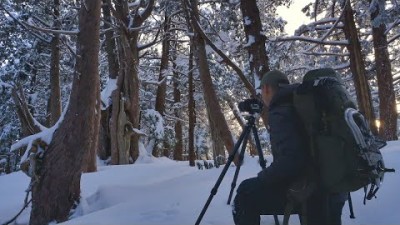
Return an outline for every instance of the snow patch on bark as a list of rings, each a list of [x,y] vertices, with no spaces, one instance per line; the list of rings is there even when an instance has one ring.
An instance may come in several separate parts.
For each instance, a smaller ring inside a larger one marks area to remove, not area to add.
[[[101,106],[101,110],[105,110],[106,109],[111,105],[112,101],[111,96],[113,91],[117,89],[117,79],[109,79],[105,87],[101,93],[101,102],[102,102]]]

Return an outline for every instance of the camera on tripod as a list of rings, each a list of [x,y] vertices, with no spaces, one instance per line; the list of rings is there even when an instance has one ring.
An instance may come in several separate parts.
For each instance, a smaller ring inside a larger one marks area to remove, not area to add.
[[[251,114],[260,113],[262,112],[263,106],[263,102],[260,100],[256,98],[251,98],[253,99],[247,99],[243,101],[238,103],[238,107],[241,112],[247,112]]]

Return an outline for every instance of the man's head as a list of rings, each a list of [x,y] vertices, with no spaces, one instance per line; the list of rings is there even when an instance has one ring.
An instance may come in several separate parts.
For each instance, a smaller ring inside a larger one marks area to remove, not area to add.
[[[289,80],[285,74],[277,70],[273,70],[268,72],[264,74],[261,80],[260,85],[261,93],[264,104],[268,107],[273,97],[281,85],[289,84]]]

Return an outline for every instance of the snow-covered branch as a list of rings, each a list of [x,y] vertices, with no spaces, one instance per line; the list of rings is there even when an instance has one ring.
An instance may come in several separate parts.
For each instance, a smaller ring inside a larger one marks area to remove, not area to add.
[[[350,62],[345,62],[347,63],[340,64],[333,67],[331,67],[335,70],[341,70],[346,69],[350,67]]]
[[[149,1],[145,9],[140,15],[140,17],[142,20],[143,21],[145,20],[150,16],[153,9],[154,4],[154,0],[149,0]]]
[[[302,41],[307,42],[320,44],[325,45],[347,45],[350,43],[346,40],[347,41],[324,41],[320,39],[308,38],[309,37],[295,36],[292,36],[288,37],[279,37],[275,39],[271,39],[270,41],[275,42],[294,41]]]
[[[339,22],[340,22],[342,17],[343,17],[345,10],[344,11],[345,6],[344,6],[339,17],[336,20],[329,30],[320,38],[321,41],[325,41],[325,40],[334,30],[334,29],[338,27]],[[305,51],[307,52],[312,51],[316,46],[317,48],[318,44],[316,44],[312,46]],[[346,1],[345,4],[345,5],[350,3],[348,2],[350,1]]]
[[[48,40],[34,32],[28,27],[17,18],[10,12],[1,4],[0,5],[0,9],[2,9],[17,23],[33,35],[40,40],[48,44],[50,44],[50,40]]]
[[[299,52],[302,54],[308,55],[323,56],[349,56],[349,53],[341,53],[325,52],[308,52],[307,50],[305,51]]]
[[[400,34],[398,34],[388,40],[388,44],[389,44],[399,38],[400,38]]]
[[[239,67],[239,66],[234,63],[228,56],[224,54],[222,50],[221,50],[210,40],[201,27],[197,20],[193,15],[192,18],[192,24],[194,28],[201,36],[205,41],[207,45],[209,45],[214,51],[216,53],[222,58],[225,63],[229,66],[237,73],[247,89],[250,93],[251,95],[256,96],[255,88],[254,88],[252,84],[248,81],[243,72]]]
[[[21,23],[25,24],[27,27],[36,30],[41,31],[47,33],[57,34],[72,35],[76,35],[80,32],[76,30],[72,31],[60,30],[57,30],[44,28],[36,26],[32,24],[21,21]]]
[[[398,19],[392,23],[390,23],[387,27],[385,31],[385,34],[387,34],[395,27],[400,24],[400,19]]]
[[[149,27],[148,25],[144,25],[146,26],[133,27],[129,27],[128,29],[130,32],[134,32],[142,30]]]
[[[138,47],[138,51],[140,51],[150,47],[156,44],[157,43],[158,43],[157,39],[158,39],[159,34],[161,30],[161,28],[159,29],[158,30],[154,39],[152,42],[139,46]]]
[[[141,80],[141,83],[145,85],[149,84],[153,85],[157,85],[158,86],[164,83],[165,81],[166,83],[166,77],[163,78],[163,79],[159,81],[151,80]]]

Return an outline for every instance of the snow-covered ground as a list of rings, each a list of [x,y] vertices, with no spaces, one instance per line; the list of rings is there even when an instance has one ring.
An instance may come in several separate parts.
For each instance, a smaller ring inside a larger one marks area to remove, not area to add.
[[[187,162],[175,162],[164,158],[152,160],[148,163],[119,166],[100,166],[97,173],[83,174],[82,179],[82,200],[72,219],[64,224],[149,224],[153,225],[158,224],[194,224],[217,179],[223,168],[215,168],[207,170],[201,170],[189,167]],[[383,185],[378,193],[378,198],[367,202],[367,205],[363,206],[363,192],[359,191],[352,194],[356,219],[350,220],[347,203],[343,211],[343,224],[400,224],[400,142],[391,142],[383,150],[386,166],[395,168],[398,172],[394,174],[387,174]],[[0,225],[11,218],[21,209],[27,186],[29,181],[27,176],[19,172],[4,176],[0,176]],[[231,206],[226,204],[235,167],[231,167],[228,171],[201,224],[220,225],[233,224],[231,213]],[[260,169],[256,158],[247,157],[240,173],[238,182],[249,177],[255,176]],[[17,219],[17,224],[27,224],[29,216],[29,208]],[[274,224],[272,216],[262,216],[262,224]],[[298,218],[294,215],[291,219],[291,224],[299,224]]]

